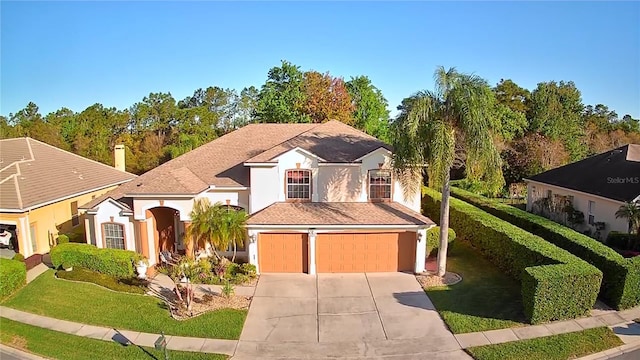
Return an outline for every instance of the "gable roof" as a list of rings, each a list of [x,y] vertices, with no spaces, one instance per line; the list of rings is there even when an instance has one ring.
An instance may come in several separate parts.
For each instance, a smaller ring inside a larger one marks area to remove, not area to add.
[[[295,203],[277,202],[253,214],[247,221],[247,225],[361,225],[365,226],[374,225],[408,226],[415,225],[436,225],[432,220],[396,202],[364,203],[366,202],[315,202]]]
[[[8,211],[24,211],[76,195],[109,187],[127,182],[136,177],[136,175],[117,170],[113,167],[91,160],[30,138],[0,139],[0,209]]]
[[[529,180],[583,192],[619,201],[631,201],[640,195],[640,145],[634,144],[629,144],[619,148],[586,158],[580,161],[541,173],[530,178]]]
[[[352,127],[337,121],[330,121],[322,124],[278,124],[264,123],[247,125],[188,152],[157,167],[140,176],[135,180],[116,189],[102,197],[85,204],[82,208],[92,208],[107,196],[117,199],[127,196],[158,194],[198,194],[211,186],[224,187],[250,187],[250,169],[243,164],[250,162],[269,162],[279,155],[292,149],[299,148],[314,154],[327,162],[352,162],[367,153],[382,147],[391,148],[387,144]]]

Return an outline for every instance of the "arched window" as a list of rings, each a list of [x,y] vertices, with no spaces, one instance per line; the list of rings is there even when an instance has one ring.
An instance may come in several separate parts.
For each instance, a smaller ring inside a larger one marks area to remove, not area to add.
[[[296,170],[286,170],[286,194],[288,200],[311,200],[311,170],[302,170],[298,169]]]
[[[108,248],[117,249],[126,249],[125,244],[124,230],[124,226],[120,224],[114,223],[103,223],[103,227],[104,247]]]

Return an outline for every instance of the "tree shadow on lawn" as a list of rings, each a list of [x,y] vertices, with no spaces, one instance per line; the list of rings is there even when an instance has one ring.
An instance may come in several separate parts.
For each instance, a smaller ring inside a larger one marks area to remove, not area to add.
[[[446,323],[454,333],[464,333],[526,325],[521,296],[521,288],[519,282],[507,276],[482,256],[480,252],[464,241],[456,241],[448,258],[447,270],[461,275],[463,280],[455,285],[430,289],[425,291]]]

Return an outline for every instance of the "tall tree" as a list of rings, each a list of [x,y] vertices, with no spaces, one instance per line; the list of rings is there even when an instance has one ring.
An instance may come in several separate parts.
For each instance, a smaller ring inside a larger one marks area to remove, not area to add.
[[[305,100],[305,96],[303,90],[303,74],[298,67],[287,61],[282,60],[280,67],[274,67],[269,70],[267,79],[259,93],[255,111],[255,117],[259,122],[276,123],[288,123],[309,122],[309,117],[303,114],[302,110]]]
[[[508,107],[512,111],[526,114],[528,110],[528,102],[531,95],[529,91],[517,85],[516,83],[509,79],[505,80],[501,79],[499,83],[493,88],[498,103]]]
[[[582,114],[583,108],[580,91],[576,87],[574,83],[561,81],[557,83],[553,81],[544,83],[539,83],[537,87],[531,94],[529,118],[531,122],[530,131],[539,132],[553,140],[562,140],[571,157],[571,161],[576,161],[585,157],[587,152],[586,143],[584,137],[584,130]]]
[[[438,254],[438,276],[444,276],[446,271],[449,219],[449,200],[450,172],[454,161],[456,139],[463,140],[467,153],[467,169],[473,169],[469,176],[476,179],[483,178],[491,185],[501,188],[504,183],[501,170],[501,159],[494,145],[491,131],[493,98],[490,88],[485,80],[474,75],[460,73],[454,68],[447,70],[439,66],[435,72],[435,91],[425,91],[417,93],[403,103],[403,110],[393,125],[394,165],[396,171],[402,173],[408,171],[416,175],[421,171],[423,164],[427,165],[430,187],[442,187],[442,195],[440,221],[440,244]]]
[[[320,123],[332,120],[337,120],[349,124],[353,124],[352,112],[354,108],[344,82],[341,78],[334,78],[329,73],[321,74],[315,71],[309,71],[304,73],[303,84],[303,88],[305,99],[303,105],[302,110],[310,119],[314,123]]]
[[[346,82],[346,86],[354,106],[353,117],[355,127],[386,142],[390,142],[389,135],[389,129],[390,119],[387,101],[380,90],[373,85],[368,77],[364,76],[357,76]]]

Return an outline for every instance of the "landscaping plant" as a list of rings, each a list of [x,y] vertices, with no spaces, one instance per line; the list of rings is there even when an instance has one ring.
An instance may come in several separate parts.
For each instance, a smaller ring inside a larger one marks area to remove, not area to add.
[[[26,284],[26,266],[24,262],[10,259],[0,258],[0,300],[4,299]]]

